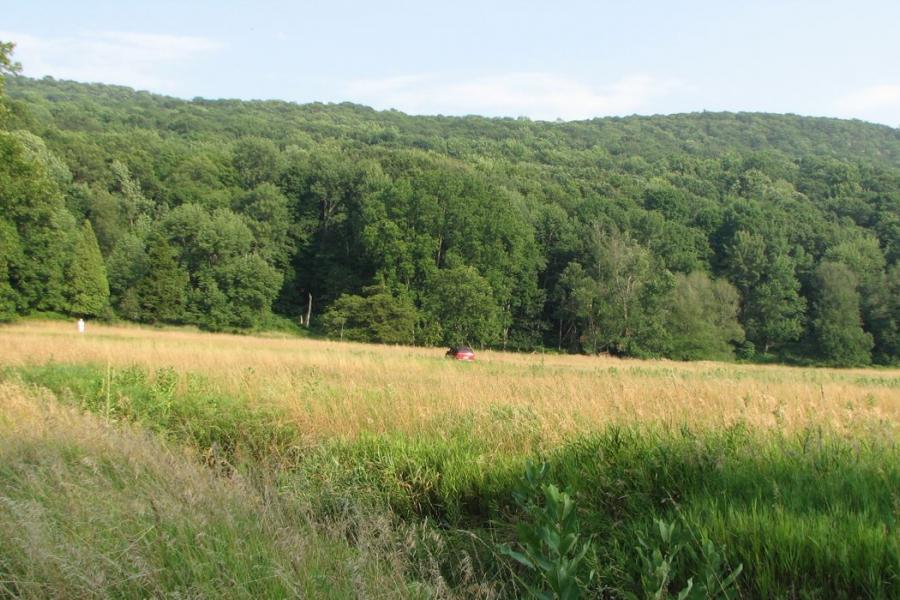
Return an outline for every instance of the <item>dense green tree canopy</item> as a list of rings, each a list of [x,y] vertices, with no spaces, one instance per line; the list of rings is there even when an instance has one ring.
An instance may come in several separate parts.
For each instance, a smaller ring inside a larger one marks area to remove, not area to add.
[[[129,303],[128,311],[133,311],[133,318],[152,323],[161,322],[177,322],[183,320],[189,279],[186,270],[180,266],[170,245],[162,235],[156,233],[149,241],[147,251],[146,269],[136,283],[131,294],[126,294],[122,301]]]
[[[851,363],[898,361],[897,262],[900,255],[900,130],[858,122],[779,115],[712,113],[551,123],[508,119],[416,117],[357,106],[173,99],[119,87],[22,78],[12,74],[10,48],[3,46],[7,117],[0,128],[0,319],[34,310],[75,311],[67,278],[73,253],[85,251],[79,222],[89,221],[108,277],[110,306],[120,317],[148,321],[190,322],[213,329],[260,328],[272,310],[300,322],[312,300],[312,325],[332,335],[373,341],[488,345],[524,349],[545,345],[572,351],[724,359],[736,353]],[[841,357],[819,349],[838,333],[873,343],[867,351]],[[857,304],[859,324],[836,323],[837,312]]]
[[[857,278],[848,267],[840,263],[825,261],[818,266],[815,273],[817,297],[813,305],[812,333],[817,351],[823,359],[831,363],[842,365],[864,365],[870,362],[870,355],[873,345],[873,336],[863,330],[860,309],[860,298]]]
[[[679,273],[675,275],[675,285],[669,307],[667,329],[672,335],[670,354],[673,358],[686,359],[714,358],[726,360],[734,357],[735,346],[744,341],[744,332],[737,319],[739,308],[739,294],[736,288],[723,279],[712,280],[705,272],[696,271],[686,275]]]
[[[383,284],[363,288],[364,296],[347,294],[340,296],[324,314],[323,319],[326,330],[332,337],[357,341],[371,341],[393,344],[413,344],[416,338],[417,316],[415,307],[409,298],[393,296]]]

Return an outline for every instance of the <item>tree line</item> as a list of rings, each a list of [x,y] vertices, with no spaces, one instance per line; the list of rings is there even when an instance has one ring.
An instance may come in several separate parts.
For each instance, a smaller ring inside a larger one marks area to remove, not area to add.
[[[713,113],[552,123],[515,119],[416,117],[358,106],[174,99],[120,87],[21,77],[7,43],[0,50],[0,72],[6,76],[0,118],[0,319],[41,311],[153,323],[190,323],[212,330],[261,329],[286,318],[341,339],[427,345],[468,343],[477,346],[696,359],[781,359],[852,365],[897,363],[900,349],[900,130],[858,122],[779,115]]]

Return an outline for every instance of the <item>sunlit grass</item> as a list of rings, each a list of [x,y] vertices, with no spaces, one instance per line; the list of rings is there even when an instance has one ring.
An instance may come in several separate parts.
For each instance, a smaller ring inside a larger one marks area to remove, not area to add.
[[[521,596],[523,577],[496,552],[496,542],[513,540],[519,515],[512,499],[527,460],[547,461],[549,477],[576,499],[585,533],[594,536],[598,590],[641,595],[634,546],[658,518],[677,523],[687,535],[711,540],[724,551],[731,569],[741,564],[740,597],[896,597],[900,588],[900,448],[900,370],[804,369],[774,366],[627,360],[599,357],[481,352],[473,365],[444,360],[442,350],[94,325],[81,337],[66,323],[28,323],[0,328],[0,577],[0,594],[82,596],[90,588],[116,596],[182,595],[428,597]],[[672,589],[679,589],[702,565],[687,563]],[[160,528],[168,535],[166,553],[153,549]]]
[[[92,323],[87,334],[80,336],[67,323],[28,323],[0,328],[0,363],[10,366],[54,363],[89,363],[119,367],[137,365],[153,370],[164,368],[205,376],[224,394],[239,396],[254,405],[277,406],[305,434],[316,437],[355,436],[361,433],[430,432],[444,415],[473,414],[473,435],[478,435],[480,427],[490,427],[497,407],[514,407],[534,415],[544,440],[552,442],[611,423],[684,423],[713,428],[742,423],[758,428],[793,430],[815,423],[838,429],[852,429],[864,421],[900,422],[900,370],[837,370],[699,362],[645,361],[598,357],[480,352],[474,365],[444,360],[442,349],[365,345],[312,340],[205,334],[191,331],[163,331],[134,327],[107,327]]]

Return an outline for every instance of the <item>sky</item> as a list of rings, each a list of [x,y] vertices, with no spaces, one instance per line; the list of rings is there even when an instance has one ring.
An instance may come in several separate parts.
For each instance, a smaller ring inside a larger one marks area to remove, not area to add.
[[[52,2],[2,0],[0,40],[17,43],[15,56],[27,76],[118,84],[184,98],[276,99],[299,102],[352,102],[414,114],[479,115],[571,120],[616,115],[719,111],[758,111],[861,119],[900,128],[900,1],[765,0],[575,1],[389,1],[249,2],[190,0]]]

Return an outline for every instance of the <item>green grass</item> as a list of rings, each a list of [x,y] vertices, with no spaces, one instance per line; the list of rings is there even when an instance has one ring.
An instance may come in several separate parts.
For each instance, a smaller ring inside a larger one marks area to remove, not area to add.
[[[611,587],[639,592],[635,563],[635,542],[657,518],[684,523],[695,538],[707,538],[724,548],[729,562],[745,566],[739,588],[751,597],[890,598],[900,594],[900,450],[892,440],[873,437],[862,443],[818,431],[786,436],[755,433],[738,427],[724,432],[695,433],[688,430],[610,429],[557,448],[544,457],[550,465],[549,479],[573,495],[580,510],[583,530],[599,539],[597,569]],[[331,471],[329,481],[341,480],[341,488],[381,496],[406,517],[428,518],[451,529],[461,528],[500,538],[511,536],[507,524],[517,519],[512,501],[527,456],[490,457],[487,447],[453,434],[449,439],[369,439],[329,450],[331,468],[326,462],[306,469]],[[689,567],[678,585],[698,571]]]
[[[739,425],[718,432],[681,427],[610,427],[546,448],[533,415],[526,409],[494,406],[491,435],[471,439],[472,414],[447,416],[426,436],[372,435],[311,445],[278,411],[221,393],[208,380],[165,368],[149,373],[136,367],[110,371],[93,365],[50,365],[4,370],[1,378],[50,389],[58,401],[120,426],[103,433],[112,437],[153,431],[159,447],[188,447],[191,477],[200,477],[222,502],[183,511],[176,500],[183,482],[163,468],[142,470],[108,447],[99,457],[60,441],[20,448],[0,468],[0,536],[25,536],[11,525],[21,511],[39,516],[39,534],[74,550],[69,574],[35,566],[35,553],[46,545],[0,545],[0,568],[9,594],[40,595],[41,585],[56,585],[68,577],[86,587],[98,568],[111,595],[135,596],[191,589],[189,581],[211,581],[201,593],[269,597],[306,591],[319,595],[327,581],[335,595],[353,595],[353,570],[348,567],[362,551],[368,575],[390,564],[399,595],[472,595],[474,582],[496,582],[490,589],[506,597],[521,594],[530,575],[497,552],[498,543],[516,541],[515,524],[524,517],[513,499],[528,460],[546,460],[549,480],[574,497],[583,534],[593,536],[592,568],[599,574],[594,591],[612,597],[645,594],[636,549],[639,540],[650,538],[657,519],[678,524],[687,542],[699,548],[706,539],[720,549],[728,567],[744,566],[736,585],[741,598],[900,598],[900,449],[889,426],[872,423],[850,434],[815,428],[795,433],[763,432]],[[415,548],[398,543],[364,551],[380,518],[396,540],[404,526],[415,532]],[[677,591],[705,568],[698,557],[685,554],[669,587]],[[296,565],[284,555],[275,531],[303,537],[306,561]],[[322,523],[354,523],[337,536],[316,534]],[[135,562],[103,567],[104,560],[124,552]],[[149,569],[166,571],[147,579],[127,577]],[[164,528],[153,506],[167,506]]]
[[[31,418],[25,431],[17,430],[11,414],[0,415],[0,593],[1,598],[151,597],[258,598],[310,597],[349,598],[361,592],[374,597],[422,596],[433,586],[407,570],[404,529],[385,514],[357,512],[354,519],[315,520],[304,498],[276,493],[275,486],[248,481],[234,473],[227,476],[204,467],[195,455],[148,436],[144,430],[127,426],[111,427],[92,415],[80,417],[44,406],[39,418]]]
[[[54,393],[60,401],[98,415],[109,421],[123,421],[140,425],[165,437],[201,450],[209,457],[234,463],[244,460],[261,461],[279,458],[281,453],[290,451],[297,438],[296,433],[284,424],[280,414],[274,409],[253,409],[243,398],[225,394],[203,377],[192,374],[181,378],[171,367],[149,372],[139,367],[106,370],[95,366],[50,363],[45,365],[5,371],[4,376],[16,375],[25,383],[45,387]]]

